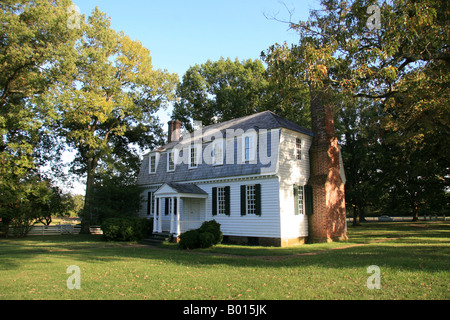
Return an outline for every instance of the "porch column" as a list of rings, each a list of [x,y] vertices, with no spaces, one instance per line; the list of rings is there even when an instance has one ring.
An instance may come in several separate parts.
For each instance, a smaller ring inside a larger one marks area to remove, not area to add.
[[[158,202],[159,201],[158,220],[158,232],[161,233],[162,231],[162,208],[163,206],[161,200],[163,198],[157,198]]]
[[[171,197],[170,200],[170,207],[171,205],[170,211],[171,215],[170,220],[170,233],[173,234],[174,232],[174,204],[175,198]]]
[[[176,199],[177,203],[177,207],[176,220],[176,233],[178,237],[181,234],[180,229],[181,231],[180,224],[180,211],[181,213],[180,206],[181,208],[180,198],[178,195]]]
[[[154,233],[157,232],[158,224],[158,220],[157,203],[158,199],[155,196],[153,192],[154,201],[155,200],[153,204],[154,208],[153,206],[153,231]]]

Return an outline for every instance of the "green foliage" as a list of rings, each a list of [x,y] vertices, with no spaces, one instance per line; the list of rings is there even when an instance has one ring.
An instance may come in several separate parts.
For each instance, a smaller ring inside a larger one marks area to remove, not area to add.
[[[103,232],[104,238],[108,241],[137,241],[141,240],[150,235],[152,230],[153,224],[152,220],[141,218],[133,218],[130,217],[126,218],[111,218],[107,219],[102,223],[101,228]]]
[[[223,235],[220,229],[220,224],[213,220],[204,222],[199,229],[191,230],[181,234],[180,237],[179,247],[183,249],[187,249],[208,248],[221,243],[223,239]]]
[[[90,221],[94,224],[100,224],[106,219],[116,217],[131,217],[136,216],[142,205],[141,200],[142,188],[126,181],[119,177],[104,177],[102,180],[102,185],[96,187],[94,197],[94,202],[92,206],[93,221]]]
[[[177,88],[177,95],[180,99],[175,103],[172,118],[182,121],[187,130],[192,130],[191,120],[201,121],[205,125],[226,121],[266,110],[271,110],[282,116],[309,127],[309,118],[307,92],[306,86],[301,84],[282,83],[273,75],[267,73],[261,61],[248,59],[241,61],[221,58],[217,61],[208,61],[203,64],[194,66],[188,69],[183,77],[182,81]]]

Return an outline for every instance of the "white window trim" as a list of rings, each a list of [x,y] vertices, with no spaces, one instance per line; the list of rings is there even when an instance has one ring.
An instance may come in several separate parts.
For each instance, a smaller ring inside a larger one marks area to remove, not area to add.
[[[246,189],[246,215],[256,215],[256,186],[254,185],[247,185],[245,191]],[[252,198],[253,204],[250,203],[250,195],[252,195]],[[250,205],[252,205],[252,211],[254,211],[255,212],[250,212]]]
[[[242,163],[251,162],[257,161],[256,160],[257,143],[258,141],[257,139],[257,135],[256,131],[252,130],[251,131],[246,133],[241,136],[241,157]],[[246,138],[249,138],[249,144],[251,140],[251,144],[249,146],[249,157],[250,158],[246,159]]]
[[[296,204],[298,207],[298,214],[301,215],[305,215],[305,203],[304,186],[299,185],[298,188],[298,203]]]
[[[225,187],[217,187],[217,214],[220,215],[226,215],[226,192]],[[221,201],[223,202],[221,207]]]
[[[189,147],[189,163],[188,168],[190,169],[194,169],[198,168],[199,162],[200,153],[199,150],[199,146],[195,144]],[[195,149],[196,151],[196,163],[194,167],[192,164],[192,150]]]
[[[224,154],[223,139],[216,139],[218,140],[214,140],[213,144],[212,155],[212,164],[215,166],[223,165],[224,163]],[[217,150],[220,149],[221,153],[220,152],[220,157],[217,157],[216,149]]]
[[[295,138],[295,160],[302,160],[302,139],[300,138]],[[301,142],[300,143],[300,148],[296,147],[299,145],[297,145],[297,141]],[[300,158],[298,157],[299,155],[300,157]]]
[[[175,155],[173,150],[168,150],[167,153],[167,172],[174,172],[175,170],[176,165],[175,164]],[[173,169],[170,169],[170,157],[172,156],[173,165]]]
[[[158,154],[154,153],[156,154],[150,154],[149,157],[149,174],[156,174],[157,169],[158,165],[158,161],[159,159]],[[151,162],[152,164],[152,159],[154,156],[155,162],[154,171],[152,171],[152,167]]]

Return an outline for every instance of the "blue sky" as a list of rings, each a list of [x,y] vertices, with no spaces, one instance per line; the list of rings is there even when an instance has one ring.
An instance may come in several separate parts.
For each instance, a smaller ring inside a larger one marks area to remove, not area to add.
[[[276,43],[298,43],[298,35],[288,29],[288,25],[268,19],[263,15],[276,16],[280,19],[285,20],[289,19],[289,13],[285,6],[294,12],[292,21],[306,20],[310,10],[319,8],[318,0],[307,0],[301,1],[287,0],[283,2],[276,0],[157,0],[72,0],[79,8],[82,14],[89,15],[96,6],[111,18],[112,28],[118,31],[122,31],[133,39],[141,41],[145,47],[151,51],[153,66],[157,69],[165,69],[172,73],[178,74],[180,80],[187,69],[191,66],[204,63],[208,60],[216,61],[221,57],[241,60],[248,59],[259,59],[260,53]],[[171,108],[158,112],[161,123],[165,124],[170,118]],[[75,183],[73,192],[84,194],[84,181],[80,183]]]
[[[288,25],[265,18],[264,14],[269,15],[278,14],[279,19],[287,19],[289,15],[283,4],[277,0],[227,0],[223,1],[211,0],[166,0],[162,1],[148,0],[73,0],[83,14],[89,15],[95,6],[112,18],[112,27],[118,31],[122,31],[133,39],[141,41],[151,52],[154,67],[167,70],[178,74],[180,78],[190,66],[203,63],[209,59],[214,61],[222,57],[245,59],[251,58],[255,59],[259,58],[261,52],[273,44],[285,41],[289,43],[298,41],[298,36],[292,31],[288,31]],[[319,7],[316,0],[294,1],[285,0],[287,8],[295,9],[293,20],[306,20],[310,9]]]

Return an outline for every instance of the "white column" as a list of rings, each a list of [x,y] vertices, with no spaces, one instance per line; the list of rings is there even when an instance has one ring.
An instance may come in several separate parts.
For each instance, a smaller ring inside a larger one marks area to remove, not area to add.
[[[154,201],[153,206],[154,204],[153,211],[153,232],[157,232],[158,220],[157,215],[158,217],[157,208],[157,203],[158,199],[154,197],[156,196],[155,195],[153,192],[153,197]]]
[[[178,195],[176,199],[177,203],[177,207],[176,220],[176,233],[178,237],[181,234],[180,229],[180,212],[181,214],[180,206],[181,208],[180,198]]]
[[[170,233],[173,234],[174,232],[174,202],[175,198],[171,197],[170,200],[170,211],[171,215],[170,220]]]
[[[163,198],[157,198],[157,199],[159,202],[158,223],[158,232],[161,233],[162,231],[162,203],[161,199]]]

